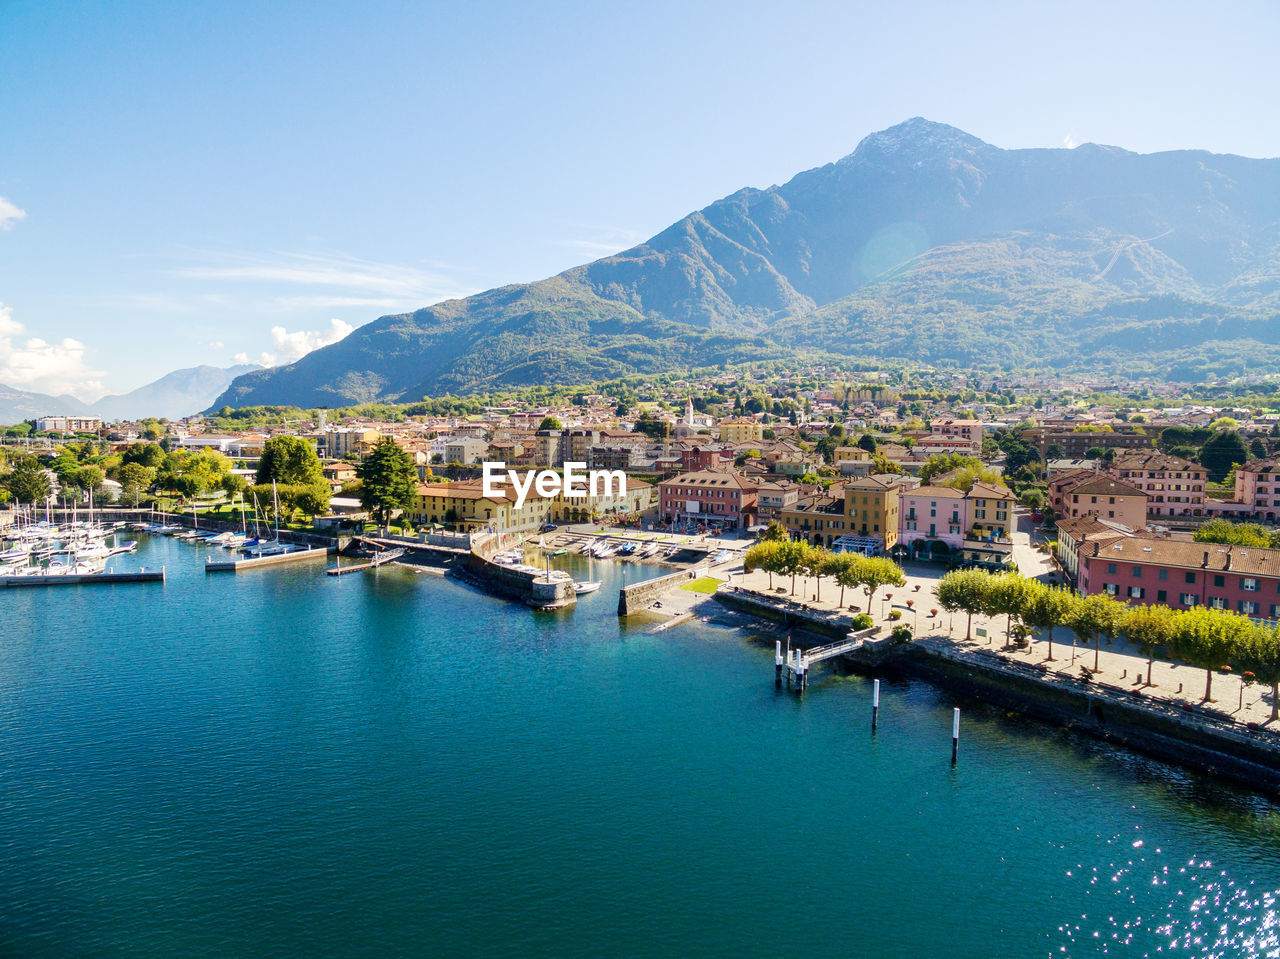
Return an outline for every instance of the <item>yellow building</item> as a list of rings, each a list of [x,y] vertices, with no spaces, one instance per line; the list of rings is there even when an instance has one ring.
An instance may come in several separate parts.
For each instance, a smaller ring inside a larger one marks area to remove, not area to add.
[[[896,483],[870,476],[847,481],[844,485],[844,510],[851,535],[882,540],[881,550],[887,552],[898,542],[900,490]]]
[[[719,424],[719,434],[721,442],[730,443],[758,442],[763,440],[763,433],[764,427],[757,420],[744,418],[742,419],[727,420]]]
[[[485,498],[481,479],[438,484],[419,484],[415,507],[410,516],[415,525],[443,525],[467,532],[491,531],[500,535],[536,533],[542,526],[550,521],[553,499],[540,497],[532,492],[517,510],[515,490],[507,486],[501,495]]]
[[[378,443],[382,436],[379,430],[371,428],[350,428],[328,430],[324,435],[327,456],[334,459],[344,459],[352,456],[363,457]]]

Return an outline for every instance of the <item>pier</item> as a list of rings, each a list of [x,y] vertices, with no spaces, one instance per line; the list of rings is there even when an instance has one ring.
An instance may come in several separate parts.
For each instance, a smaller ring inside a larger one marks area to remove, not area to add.
[[[234,572],[262,567],[275,566],[326,557],[330,551],[325,546],[288,553],[223,561],[210,561],[205,564],[205,573],[226,572]]]
[[[326,570],[327,575],[338,576],[350,573],[373,569],[404,556],[406,550],[400,549],[385,550],[376,554],[367,562],[352,564],[345,566],[336,566]]]
[[[0,576],[0,588],[11,588],[80,585],[100,585],[165,581],[165,571],[163,567],[159,571],[110,572],[75,574],[53,574],[18,576]]]

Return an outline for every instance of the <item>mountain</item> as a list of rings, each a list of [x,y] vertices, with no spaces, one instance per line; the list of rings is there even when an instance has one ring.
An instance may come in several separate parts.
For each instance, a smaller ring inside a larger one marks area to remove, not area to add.
[[[12,424],[46,415],[75,414],[96,414],[105,421],[138,419],[148,417],[178,419],[206,409],[236,378],[259,368],[253,365],[240,365],[227,368],[204,366],[174,371],[151,383],[125,394],[106,396],[91,405],[68,395],[56,396],[22,391],[0,384],[0,424]]]
[[[14,424],[43,415],[76,415],[90,412],[88,405],[69,395],[54,396],[20,390],[0,384],[0,424],[9,425]]]
[[[641,245],[536,283],[506,287],[402,315],[383,317],[289,366],[237,378],[214,405],[277,403],[331,405],[554,380],[581,380],[817,350],[866,359],[963,366],[1176,372],[1184,377],[1274,365],[1280,354],[1280,162],[1186,150],[1144,155],[1089,143],[1073,149],[1001,149],[952,127],[917,118],[865,138],[851,155],[767,189],[744,189],[689,215]]]
[[[152,382],[128,393],[103,397],[91,406],[92,411],[107,421],[122,419],[131,420],[147,417],[178,419],[206,409],[237,377],[259,368],[252,365],[241,365],[224,368],[201,366],[173,371]]]

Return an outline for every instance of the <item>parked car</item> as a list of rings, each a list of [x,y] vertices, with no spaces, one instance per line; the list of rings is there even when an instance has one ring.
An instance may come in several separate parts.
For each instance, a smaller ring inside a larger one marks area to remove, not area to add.
[[[554,531],[558,529],[558,525],[549,523],[542,526],[542,532],[550,532]]]

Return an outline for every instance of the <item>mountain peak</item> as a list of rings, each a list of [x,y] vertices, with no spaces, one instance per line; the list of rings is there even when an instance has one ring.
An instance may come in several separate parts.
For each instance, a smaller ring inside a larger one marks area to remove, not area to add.
[[[845,160],[878,155],[972,152],[984,149],[993,149],[989,144],[955,127],[920,117],[915,117],[865,137]]]

